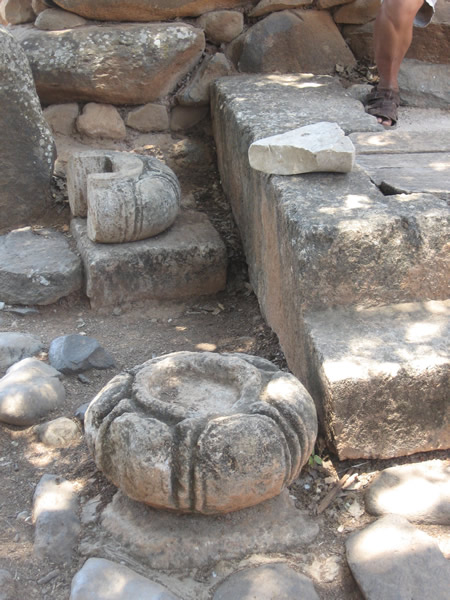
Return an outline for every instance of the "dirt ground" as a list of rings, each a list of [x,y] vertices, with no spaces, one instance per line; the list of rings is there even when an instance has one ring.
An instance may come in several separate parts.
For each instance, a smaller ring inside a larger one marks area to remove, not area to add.
[[[101,315],[91,311],[87,298],[79,293],[47,307],[38,307],[38,313],[24,315],[0,310],[0,330],[31,333],[39,337],[47,348],[55,337],[72,333],[84,333],[97,339],[114,357],[117,367],[102,371],[88,371],[84,383],[76,376],[64,376],[63,381],[67,394],[65,405],[52,416],[73,416],[77,408],[91,399],[117,373],[159,355],[180,350],[225,352],[244,352],[259,355],[287,370],[285,359],[276,337],[264,322],[256,299],[247,280],[246,269],[238,234],[228,205],[221,191],[210,134],[207,129],[194,139],[181,136],[162,139],[164,151],[148,137],[128,141],[128,151],[134,149],[165,158],[180,177],[185,201],[206,212],[226,242],[230,264],[227,289],[214,297],[189,299],[184,302],[144,302],[125,310],[118,308]],[[54,473],[77,483],[84,501],[100,494],[104,505],[116,490],[96,469],[80,433],[79,442],[67,448],[51,449],[38,442],[32,428],[23,429],[0,425],[0,568],[8,569],[17,580],[17,600],[69,600],[71,579],[86,559],[76,554],[73,564],[62,567],[33,558],[34,528],[31,521],[32,498],[35,486],[44,473]],[[314,543],[304,552],[265,558],[286,559],[292,567],[312,578],[322,600],[358,600],[362,598],[346,564],[344,542],[349,534],[374,520],[364,510],[363,494],[366,486],[380,469],[396,464],[444,457],[444,453],[435,453],[388,461],[338,461],[318,439],[316,451],[324,463],[305,468],[290,490],[298,507],[319,523],[320,533]],[[63,178],[56,177],[54,184],[53,225],[66,232],[69,219]],[[330,490],[345,473],[351,476],[351,485],[319,514],[318,510]],[[191,580],[209,587],[219,567],[211,564],[211,568],[185,575],[187,589]],[[445,545],[447,532],[442,527],[419,526]],[[67,140],[59,140],[62,157],[67,149]],[[236,560],[231,569],[239,567],[240,561]]]

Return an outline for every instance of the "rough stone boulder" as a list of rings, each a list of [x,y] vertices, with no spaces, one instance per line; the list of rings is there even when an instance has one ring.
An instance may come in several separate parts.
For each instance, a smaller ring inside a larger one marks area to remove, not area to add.
[[[89,101],[119,105],[124,104],[138,105],[153,101],[172,92],[179,82],[200,60],[205,44],[203,31],[182,23],[159,23],[146,25],[136,24],[79,27],[75,29],[55,32],[24,28],[15,29],[14,34],[21,43],[30,62],[39,96],[44,104],[52,104],[60,102]]]
[[[160,0],[56,0],[56,4],[65,9],[93,20],[122,21],[155,21],[183,17],[194,17],[213,10],[239,7],[248,4],[248,0],[171,0],[163,2]]]
[[[33,304],[44,305],[51,304],[77,290],[81,287],[82,279],[82,268],[80,258],[72,251],[64,234],[48,229],[42,229],[36,232],[28,228],[12,230],[8,235],[0,236],[0,287],[2,300],[12,304]]]
[[[68,193],[72,213],[76,216],[87,217],[87,230],[89,239],[95,242],[110,243],[130,242],[145,239],[156,235],[167,229],[174,221],[178,213],[181,200],[181,193],[178,180],[174,172],[162,162],[155,158],[124,153],[96,150],[75,154],[69,159],[67,167]]]
[[[179,352],[153,359],[130,371],[116,376],[91,402],[85,417],[85,430],[87,442],[99,469],[131,498],[158,508],[207,514],[224,513],[254,505],[277,495],[296,478],[312,452],[317,430],[316,412],[312,399],[296,378],[277,369],[272,363],[260,358],[242,354],[224,354]]]
[[[242,51],[238,63],[238,67],[241,72],[255,73],[297,73],[301,72],[310,73],[333,74],[337,63],[350,66],[355,64],[354,56],[344,41],[337,27],[329,13],[325,11],[307,10],[286,10],[269,15],[248,30],[242,42]]]
[[[35,14],[32,8],[30,0],[0,0],[0,24],[18,24],[33,21],[35,17]]]
[[[5,375],[0,381],[0,421],[19,426],[27,426],[37,423],[41,418],[46,416],[53,410],[59,407],[65,399],[65,390],[59,379],[60,373],[50,366],[34,358],[26,358],[10,367]]]
[[[47,124],[43,116],[34,84],[33,77],[25,54],[20,46],[12,36],[4,27],[0,26],[0,120],[1,135],[0,140],[0,161],[1,167],[0,190],[0,233],[16,227],[28,224],[43,216],[50,203],[50,185],[55,157],[54,142]]]

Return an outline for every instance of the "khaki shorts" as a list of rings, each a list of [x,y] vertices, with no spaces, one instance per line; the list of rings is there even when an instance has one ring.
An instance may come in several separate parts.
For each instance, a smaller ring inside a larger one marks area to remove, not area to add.
[[[434,14],[436,4],[437,0],[424,0],[423,4],[421,8],[418,12],[414,21],[414,25],[418,27],[426,27],[430,22]]]

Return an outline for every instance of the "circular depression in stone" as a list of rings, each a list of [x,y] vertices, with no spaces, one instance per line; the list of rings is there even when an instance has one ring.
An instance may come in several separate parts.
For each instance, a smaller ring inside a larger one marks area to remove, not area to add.
[[[147,405],[158,402],[164,403],[168,412],[176,414],[178,418],[203,417],[209,415],[231,414],[237,403],[248,403],[258,400],[261,386],[261,377],[257,369],[238,358],[206,353],[198,354],[194,353],[182,356],[169,357],[158,362],[154,362],[143,368],[136,375],[134,389],[138,398]]]
[[[151,360],[127,373],[123,373],[112,379],[90,404],[85,420],[86,439],[98,467],[116,485],[132,498],[158,508],[207,514],[225,513],[254,505],[277,495],[296,478],[312,452],[317,432],[317,419],[313,401],[301,383],[293,375],[279,371],[270,361],[248,355],[178,352]]]

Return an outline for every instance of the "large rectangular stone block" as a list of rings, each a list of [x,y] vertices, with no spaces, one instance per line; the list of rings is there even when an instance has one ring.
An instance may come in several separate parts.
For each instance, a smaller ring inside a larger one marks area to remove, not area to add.
[[[437,449],[448,449],[450,445],[450,361],[448,351],[448,342],[450,335],[450,301],[431,301],[420,303],[410,303],[367,309],[350,308],[307,313],[305,317],[309,360],[316,378],[312,383],[316,397],[323,408],[326,433],[340,459],[365,458],[388,458]]]
[[[87,236],[87,228],[85,219],[72,219],[71,231],[76,241],[84,264],[86,281],[86,293],[94,310],[109,306],[126,305],[137,300],[154,299],[176,299],[217,293],[225,287],[227,261],[225,247],[219,235],[204,214],[194,211],[182,211],[171,228],[157,236],[140,241],[120,244],[98,244],[91,242]]]

